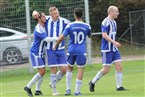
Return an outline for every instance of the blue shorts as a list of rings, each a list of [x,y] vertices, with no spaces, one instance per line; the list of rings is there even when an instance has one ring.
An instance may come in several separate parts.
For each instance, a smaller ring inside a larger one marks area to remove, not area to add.
[[[49,67],[62,66],[67,66],[66,56],[65,51],[66,50],[47,50],[47,54],[48,58],[47,57],[48,61],[48,65]]]
[[[45,62],[44,58],[37,56],[39,55],[34,55],[36,54],[30,52],[31,61],[33,68],[40,68],[45,67]]]
[[[103,66],[107,65],[111,65],[115,62],[121,61],[121,57],[119,51],[114,51],[116,52],[102,52],[102,64]]]
[[[81,67],[85,66],[86,62],[86,56],[84,55],[68,55],[67,61],[69,65],[73,67],[74,63],[77,62],[75,63],[79,66],[77,67]]]

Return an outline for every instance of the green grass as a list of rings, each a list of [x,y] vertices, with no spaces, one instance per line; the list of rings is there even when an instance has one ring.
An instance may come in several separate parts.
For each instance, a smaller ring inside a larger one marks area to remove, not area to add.
[[[97,64],[91,65],[86,66],[84,75],[83,84],[81,90],[82,93],[84,97],[90,97],[94,96],[99,97],[145,97],[144,92],[145,91],[144,86],[145,88],[144,79],[144,74],[145,65],[144,60],[139,60],[141,61],[131,61],[123,62],[123,84],[125,87],[129,89],[129,91],[122,91],[118,92],[116,91],[115,78],[114,71],[115,73],[114,66],[112,66],[110,73],[104,76],[100,81],[96,83],[95,92],[91,93],[88,89],[88,82],[94,77],[98,70],[102,68],[101,64]],[[21,68],[23,69],[18,69],[6,71],[1,71],[1,74],[0,97],[28,97],[24,90],[23,89],[24,87],[29,81],[33,76],[36,72],[35,70],[34,73],[34,74],[30,74],[28,68]],[[44,78],[42,85],[42,91],[44,95],[38,97],[47,97],[52,96],[51,93],[52,91],[48,84],[49,84],[49,69],[47,69],[47,72]],[[61,93],[61,97],[64,96],[65,90],[65,76],[57,85],[58,91]],[[72,87],[72,95],[68,97],[72,97],[73,96],[73,92],[75,87],[75,83],[76,73],[77,71],[75,67],[73,74]],[[33,93],[35,90],[35,86],[33,86],[32,89]]]
[[[145,48],[144,50],[145,46],[140,47],[138,46],[132,45],[134,46],[132,46],[128,44],[123,43],[125,44],[122,43],[122,45],[119,49],[119,50],[122,56],[123,55],[145,55]],[[94,47],[93,45],[92,52],[92,56],[95,56],[93,57],[97,56],[101,57],[100,46],[101,45],[95,45]]]

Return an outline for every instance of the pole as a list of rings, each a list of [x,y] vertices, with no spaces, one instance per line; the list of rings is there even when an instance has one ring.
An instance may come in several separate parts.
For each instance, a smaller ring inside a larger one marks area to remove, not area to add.
[[[92,54],[91,49],[92,51],[91,46],[91,39],[89,38],[87,38],[87,53],[88,59],[87,64],[92,64]],[[89,5],[88,0],[84,0],[85,4],[85,17],[86,23],[90,24],[89,11]]]
[[[29,4],[29,0],[25,0],[25,4],[26,14],[26,22],[27,28],[28,42],[28,53],[30,53],[30,52],[29,49],[30,51],[31,39],[31,30],[30,17],[30,13]],[[29,57],[29,69],[30,73],[33,73],[33,70],[31,65],[30,56]]]
[[[133,25],[131,19],[131,12],[129,12],[129,20],[130,32],[131,41],[131,45],[132,47],[133,40],[132,33],[132,29]]]
[[[145,9],[143,12],[143,18],[144,24],[143,22],[144,26],[144,39],[143,43],[145,44]]]

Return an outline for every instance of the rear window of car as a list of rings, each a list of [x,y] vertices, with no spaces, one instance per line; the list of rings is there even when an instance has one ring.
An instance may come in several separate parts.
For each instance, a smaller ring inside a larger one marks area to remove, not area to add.
[[[0,37],[5,37],[14,35],[14,33],[6,31],[0,30]]]

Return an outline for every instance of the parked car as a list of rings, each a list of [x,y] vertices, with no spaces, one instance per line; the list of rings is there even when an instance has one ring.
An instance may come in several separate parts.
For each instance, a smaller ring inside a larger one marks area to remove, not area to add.
[[[0,61],[2,61],[6,62],[10,64],[13,64],[21,62],[23,58],[28,58],[29,54],[28,56],[28,45],[27,38],[27,34],[11,29],[7,28],[0,27]]]

